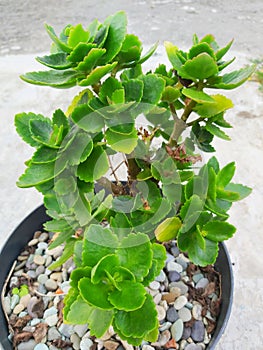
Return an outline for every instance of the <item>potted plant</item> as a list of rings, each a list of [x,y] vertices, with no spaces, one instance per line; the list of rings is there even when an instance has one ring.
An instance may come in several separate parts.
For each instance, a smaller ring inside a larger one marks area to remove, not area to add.
[[[21,113],[15,116],[15,126],[22,139],[37,150],[26,164],[27,168],[18,181],[18,186],[23,188],[34,187],[43,194],[44,203],[49,220],[44,224],[45,230],[55,233],[49,248],[51,250],[63,244],[63,253],[48,269],[56,269],[73,256],[75,268],[71,274],[71,287],[64,300],[64,321],[73,324],[89,324],[91,336],[101,338],[111,325],[120,338],[137,347],[143,342],[154,343],[158,340],[159,318],[152,295],[146,290],[164,268],[167,257],[166,250],[171,240],[176,241],[176,246],[194,265],[203,267],[215,263],[219,253],[219,243],[233,236],[236,228],[228,222],[228,211],[233,203],[246,197],[252,191],[244,185],[232,183],[235,170],[234,161],[221,168],[215,156],[204,162],[201,152],[215,152],[212,142],[215,137],[230,140],[223,129],[232,127],[224,117],[226,111],[233,106],[232,101],[224,95],[217,93],[218,89],[231,90],[243,84],[254,71],[254,66],[227,73],[223,72],[235,59],[223,60],[232,43],[220,48],[211,34],[200,39],[194,34],[192,46],[186,53],[167,41],[165,45],[171,68],[162,63],[151,71],[143,72],[143,63],[154,54],[157,44],[142,56],[142,44],[136,35],[126,33],[126,14],[121,11],[109,17],[102,23],[95,19],[85,30],[81,24],[65,27],[58,37],[51,26],[46,25],[46,29],[52,40],[51,54],[36,59],[50,70],[26,73],[20,77],[28,83],[59,88],[83,87],[65,112],[57,108],[51,119],[35,113]]]

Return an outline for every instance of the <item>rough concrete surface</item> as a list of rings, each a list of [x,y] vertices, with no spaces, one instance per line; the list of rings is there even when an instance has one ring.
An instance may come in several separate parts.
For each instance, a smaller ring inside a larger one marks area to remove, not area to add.
[[[12,231],[22,219],[41,203],[41,197],[32,189],[23,190],[16,188],[16,180],[24,169],[24,161],[31,156],[32,150],[19,139],[13,125],[14,114],[24,111],[30,111],[50,115],[55,108],[66,108],[77,89],[65,91],[28,85],[19,79],[20,73],[41,68],[32,58],[48,50],[50,41],[43,29],[43,23],[47,22],[59,30],[67,23],[87,23],[95,17],[102,20],[108,15],[121,9],[127,10],[129,21],[129,30],[140,36],[143,42],[148,45],[158,41],[169,40],[180,46],[186,47],[191,44],[191,37],[194,32],[201,36],[207,33],[213,33],[222,45],[235,37],[233,49],[237,59],[235,65],[240,66],[255,58],[262,58],[263,18],[263,0],[225,0],[221,1],[213,0],[178,0],[94,1],[89,0],[67,1],[44,0],[34,1],[1,1],[0,2],[0,20],[1,24],[0,39],[0,116],[1,120],[0,133],[0,249]],[[252,195],[240,203],[235,204],[231,212],[231,222],[237,226],[237,233],[227,244],[232,259],[235,281],[234,303],[229,324],[216,350],[263,349],[263,295],[262,258],[263,244],[262,233],[263,221],[262,217],[263,197],[262,172],[263,148],[263,94],[259,92],[257,83],[250,81],[243,86],[228,94],[235,104],[235,108],[227,113],[228,118],[235,127],[229,132],[233,142],[216,141],[217,155],[223,165],[235,159],[237,167],[236,182],[242,182],[253,187]],[[163,55],[162,50],[148,64],[154,66]]]

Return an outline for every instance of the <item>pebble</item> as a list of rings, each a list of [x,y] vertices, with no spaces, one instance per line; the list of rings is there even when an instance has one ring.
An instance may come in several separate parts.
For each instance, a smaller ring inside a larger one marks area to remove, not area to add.
[[[74,331],[81,339],[87,331],[88,327],[87,325],[75,325],[74,327]]]
[[[174,290],[169,293],[166,293],[162,294],[162,300],[166,300],[168,304],[174,303],[175,299],[179,297],[181,294],[181,293],[180,289],[175,287]]]
[[[199,280],[205,277],[204,276],[202,273],[198,273],[194,275],[193,276],[193,281],[196,283],[198,283]]]
[[[54,306],[51,307],[45,310],[43,317],[45,319],[50,316],[55,315],[57,315],[58,311]]]
[[[184,327],[182,338],[185,339],[189,339],[189,338],[191,335],[191,327]]]
[[[168,277],[171,282],[175,282],[180,281],[181,277],[180,273],[179,273],[176,271],[169,271],[168,276]]]
[[[41,273],[38,277],[37,280],[39,283],[44,285],[48,279],[48,276],[45,274]]]
[[[200,345],[196,345],[198,344],[190,343],[192,344],[188,344],[184,349],[185,350],[202,350],[202,346]]]
[[[74,334],[74,326],[72,325],[62,323],[59,328],[59,332],[66,337],[70,338],[71,335]]]
[[[61,335],[57,329],[56,327],[50,327],[48,331],[48,341],[52,341],[60,338],[61,336]]]
[[[25,306],[24,305],[19,303],[20,304],[17,304],[13,310],[13,313],[17,315],[25,309]]]
[[[18,343],[17,350],[34,350],[36,345],[36,344],[35,340],[32,339],[26,342],[21,342],[19,345]]]
[[[171,248],[171,253],[172,253],[174,257],[178,257],[180,253],[179,248],[176,246],[175,246]]]
[[[192,312],[192,314],[195,320],[202,320],[202,308],[201,304],[196,303],[193,307]]]
[[[166,278],[166,276],[163,270],[161,270],[160,274],[157,276],[155,280],[158,282],[164,282]]]
[[[29,270],[28,269],[27,274],[30,278],[34,279],[38,276],[37,275],[35,270]]]
[[[175,287],[180,289],[182,295],[187,293],[188,291],[188,286],[186,284],[181,281],[177,282],[173,282],[169,284],[169,288],[171,292],[172,290],[172,288]]]
[[[45,288],[49,291],[55,291],[57,288],[58,287],[57,282],[51,279],[48,279],[45,283]]]
[[[182,295],[180,296],[176,299],[174,303],[174,307],[176,310],[180,310],[181,309],[185,306],[188,301],[189,300],[185,297],[187,296]]]
[[[60,282],[62,282],[62,273],[60,272],[55,272],[50,275],[50,279]]]
[[[176,262],[182,266],[184,272],[186,270],[188,266],[188,262],[189,260],[187,261],[185,257],[180,255],[177,259],[176,257]]]
[[[116,350],[118,348],[119,344],[118,342],[110,340],[106,340],[108,341],[104,342],[104,346],[106,350]]]
[[[169,340],[171,336],[171,333],[167,330],[165,330],[165,331],[160,334],[159,333],[158,341],[154,343],[151,344],[154,346],[159,347],[163,347]]]
[[[156,305],[157,314],[158,321],[161,321],[165,319],[166,315],[166,311],[164,307],[159,305]]]
[[[45,321],[48,325],[50,327],[56,326],[56,325],[58,321],[58,317],[55,313],[54,315],[48,316],[49,317],[45,318]]]
[[[176,341],[177,343],[182,337],[184,328],[183,321],[181,319],[177,319],[179,320],[175,321],[171,327],[171,330],[172,336]]]
[[[172,324],[172,322],[175,322],[173,321],[171,322],[167,321],[169,322],[165,322],[159,327],[159,331],[162,332],[168,329],[170,329],[170,328]]]
[[[154,281],[149,284],[149,288],[153,290],[159,290],[160,286],[160,283],[156,281]]]
[[[28,242],[28,246],[33,246],[38,244],[39,240],[37,239],[32,239],[32,240]]]
[[[49,347],[46,345],[42,343],[37,344],[34,348],[34,350],[49,350]]]
[[[70,338],[71,343],[72,341],[72,346],[74,350],[79,350],[80,348],[80,340],[79,336],[75,333],[71,335]]]
[[[143,345],[142,348],[142,350],[155,350],[155,348],[149,345]]]
[[[178,319],[179,319],[179,317],[178,313],[174,307],[170,307],[167,311],[166,318],[169,322],[173,323],[174,322]]]
[[[87,337],[86,337],[82,339],[80,343],[80,349],[83,350],[88,350],[92,347],[93,343],[92,340]]]
[[[38,238],[39,242],[44,242],[48,240],[49,238],[49,234],[45,232],[43,232],[43,234],[42,232]]]
[[[201,278],[196,285],[196,289],[200,288],[204,288],[208,285],[209,281],[207,278]]]
[[[44,265],[46,260],[44,256],[40,255],[34,255],[34,256],[33,260],[36,265]]]
[[[11,301],[9,297],[7,296],[6,296],[3,301],[3,307],[5,311],[8,315],[11,314],[12,311],[11,306]]]
[[[175,272],[181,273],[183,270],[182,266],[179,264],[173,261],[171,261],[167,263],[167,270],[168,272],[173,271],[177,271]]]
[[[183,322],[187,322],[191,320],[192,318],[192,314],[190,310],[188,308],[185,307],[181,308],[178,312],[179,317]]]
[[[17,304],[18,304],[20,299],[19,296],[20,295],[15,294],[13,296],[12,294],[11,301],[10,305],[12,310],[14,309]]]
[[[163,294],[159,293],[155,295],[153,301],[154,299],[154,302],[156,305],[159,304],[162,299],[162,295]]]
[[[45,267],[43,265],[39,265],[36,270],[36,275],[39,276],[39,275],[44,273],[45,271]]]
[[[204,325],[202,321],[201,321],[198,320],[193,323],[191,334],[191,338],[196,342],[202,342],[204,340],[205,334],[205,329]]]

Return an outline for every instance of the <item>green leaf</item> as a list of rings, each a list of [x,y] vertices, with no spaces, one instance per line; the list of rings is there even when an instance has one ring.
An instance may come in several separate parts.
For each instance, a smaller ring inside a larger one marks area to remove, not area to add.
[[[70,306],[69,310],[66,314],[64,313],[65,320],[69,323],[74,324],[87,324],[89,320],[89,318],[94,308],[87,303],[86,301],[81,298],[81,296],[78,296],[76,301],[76,298]],[[66,302],[66,306],[67,308],[67,304]]]
[[[66,166],[67,163],[65,162],[62,164],[55,162],[49,162],[51,163],[39,164],[31,164],[25,171],[23,175],[21,175],[17,183],[17,186],[20,187],[24,188],[39,185],[48,181],[52,179],[58,175],[63,171]]]
[[[82,62],[85,57],[87,56],[91,49],[96,47],[96,45],[91,43],[79,43],[72,51],[70,54],[69,56],[68,54],[67,60],[71,62],[76,63]]]
[[[220,203],[218,203],[218,198],[215,204],[211,199],[207,199],[206,203],[205,204],[205,208],[207,209],[218,216],[224,218],[222,219],[226,219],[230,216],[226,213],[226,211],[225,207],[220,206]]]
[[[60,232],[66,230],[68,230],[70,227],[70,223],[68,222],[64,219],[54,219],[47,221],[44,225],[46,230],[50,232]],[[72,228],[71,233],[72,235],[73,230]]]
[[[146,291],[144,287],[141,283],[137,283],[132,281],[123,281],[117,284],[120,290],[116,289],[111,292],[109,296],[109,300],[114,306],[117,310],[132,311],[141,308],[144,303],[146,298],[145,293],[146,295]],[[132,290],[132,294],[131,296],[131,292]]]
[[[93,267],[91,274],[91,282],[95,284],[96,284],[102,281],[107,276],[106,271],[111,273],[114,269],[115,267],[119,265],[119,260],[116,254],[108,254],[99,260],[97,264]]]
[[[90,278],[91,276],[91,267],[87,266],[83,267],[79,267],[73,270],[70,275],[70,285],[75,288],[78,289],[78,284],[80,280],[84,277],[86,277]]]
[[[182,67],[183,63],[180,59],[177,54],[178,50],[178,48],[170,42],[166,41],[164,44],[168,57],[172,65],[177,71]]]
[[[161,98],[165,85],[165,80],[161,78],[154,74],[149,74],[142,76],[141,79],[142,80],[144,85],[143,92],[143,96],[141,100],[141,102],[153,105],[157,104]]]
[[[211,157],[207,163],[208,168],[212,167],[214,170],[217,175],[220,169],[219,166],[219,163],[215,156],[214,156],[212,157]]]
[[[227,191],[221,188],[217,188],[217,197],[223,200],[233,202],[231,201],[236,201],[240,200],[240,198],[239,193],[230,191]]]
[[[96,34],[93,42],[97,44],[96,45],[100,48],[103,47],[104,44],[107,38],[109,30],[109,26],[108,25],[106,26],[102,24],[101,23]]]
[[[67,54],[62,52],[61,52],[50,55],[48,55],[41,57],[36,57],[36,60],[40,63],[50,68],[61,70],[67,69],[72,67],[72,63],[67,60]]]
[[[138,138],[136,129],[134,128],[133,132],[129,134],[122,134],[115,132],[112,129],[108,128],[105,134],[105,137],[108,143],[113,150],[124,153],[129,154],[134,150],[137,144],[137,140]]]
[[[180,211],[180,215],[183,221],[185,221],[191,216],[202,211],[204,207],[204,202],[198,195],[194,194],[185,202]]]
[[[88,321],[91,336],[95,336],[97,338],[101,338],[104,334],[109,328],[112,322],[114,315],[114,311],[112,310],[101,310],[97,308],[94,308],[90,316],[89,317],[89,323]]]
[[[91,153],[88,158],[84,162],[79,165],[77,172],[78,177],[82,180],[86,182],[93,182],[97,180],[103,176],[108,170],[109,166],[107,155],[106,153],[101,146],[98,146],[94,147]]]
[[[251,65],[253,66],[248,66],[239,70],[226,74],[221,77],[221,82],[213,84],[212,83],[212,88],[224,89],[228,90],[229,89],[233,89],[243,84],[254,72],[256,68],[256,65]]]
[[[117,329],[119,329],[124,336],[129,337],[143,337],[151,331],[156,328],[157,318],[157,312],[155,308],[155,305],[153,301],[151,296],[147,294],[146,299],[143,305],[140,309],[133,311],[128,312],[124,311],[117,311],[115,315],[115,322]]]
[[[52,123],[53,125],[57,125],[58,127],[63,126],[63,137],[68,133],[69,127],[69,121],[65,114],[64,113],[61,109],[57,109],[53,114]]]
[[[148,273],[151,266],[151,261],[153,254],[151,249],[151,245],[149,239],[147,235],[141,233],[135,234],[131,233],[121,241],[120,245],[116,252],[119,257],[121,266],[122,266],[130,270],[135,276],[137,281],[141,282]]]
[[[124,11],[120,11],[115,14],[107,18],[104,23],[107,27],[109,24],[109,30],[107,38],[103,46],[107,51],[100,61],[100,64],[105,64],[109,62],[117,55],[120,50],[125,39],[126,33],[127,19],[126,15]]]
[[[157,228],[155,230],[155,235],[157,240],[161,242],[169,241],[169,240],[177,238],[176,237],[178,232],[181,227],[182,224],[180,219],[177,217],[173,217],[165,219],[162,223],[157,226]]]
[[[53,41],[57,46],[59,48],[63,51],[69,53],[71,52],[71,48],[64,42],[60,39],[57,36],[52,26],[45,24],[45,28],[48,34]]]
[[[82,105],[78,106],[73,110],[72,115],[72,117],[71,115],[73,121],[82,129],[88,132],[94,133],[95,132],[100,132],[104,126],[104,122],[103,118],[99,114],[94,112],[89,105],[85,104]]]
[[[132,34],[127,34],[124,41],[123,42],[121,49],[118,54],[118,61],[122,63],[126,63],[134,61],[138,61],[140,59],[140,55],[142,50],[142,44],[138,37]]]
[[[222,221],[218,221],[214,220],[216,221],[211,221],[202,227],[202,235],[206,238],[212,241],[219,242],[226,240],[232,237],[236,231],[236,228],[232,225],[227,222]]]
[[[64,299],[64,303],[63,316],[66,321],[69,322],[67,317],[70,310],[70,308],[74,302],[75,302],[79,295],[78,291],[74,288],[70,288],[67,294]],[[74,315],[75,317],[75,312]]]
[[[101,79],[103,77],[110,72],[116,67],[117,63],[118,62],[113,62],[112,64],[108,64],[104,66],[98,67],[97,67],[91,71],[85,79],[81,79],[78,81],[78,85],[83,86],[87,86],[97,84]]]
[[[72,87],[76,85],[77,77],[79,77],[79,73],[78,73],[74,70],[70,70],[60,71],[53,70],[34,72],[29,72],[21,76],[21,79],[29,83],[37,85],[48,86],[60,88],[67,88]]]
[[[109,103],[107,102],[109,101],[107,100],[112,98],[112,95],[115,90],[122,89],[122,85],[117,79],[113,77],[108,77],[103,83],[100,89],[99,96],[101,101],[105,104]]]
[[[214,203],[216,200],[216,174],[214,168],[210,166],[209,168],[208,166],[208,188],[207,195]]]
[[[113,309],[113,305],[108,301],[108,295],[111,289],[111,285],[102,282],[95,284],[92,283],[90,278],[86,277],[84,277],[79,281],[78,285],[81,297],[88,303],[91,305],[104,310],[109,310]]]
[[[233,43],[233,38],[226,46],[220,49],[216,52],[216,58],[218,62],[227,52],[228,52],[231,47]]]
[[[241,200],[247,197],[252,191],[252,189],[248,187],[241,184],[238,184],[230,183],[226,185],[225,190],[237,193],[239,194],[239,200]]]
[[[47,119],[43,116],[39,114],[38,115],[30,112],[28,113],[24,113],[16,114],[15,119],[15,124],[16,130],[19,135],[24,141],[30,145],[30,146],[35,147],[39,146],[39,142],[32,138],[32,133],[30,129],[30,122],[34,120],[45,120]]]
[[[214,59],[215,59],[215,55],[213,50],[209,44],[205,42],[201,42],[191,47],[188,54],[188,58],[191,59],[203,53],[207,53],[209,55]]]
[[[206,79],[218,73],[218,68],[216,63],[214,59],[207,53],[202,53],[192,59],[186,61],[186,63],[179,69],[178,74],[183,78],[197,80],[195,79],[201,80]]]
[[[63,152],[64,156],[68,161],[69,165],[78,165],[86,160],[90,155],[93,149],[93,142],[91,136],[81,131],[75,131],[78,132],[74,135],[72,140],[70,144]]]
[[[44,146],[40,146],[36,151],[30,161],[32,163],[37,164],[41,164],[53,162],[58,158],[58,153],[57,149],[51,148]]]
[[[31,120],[30,123],[30,129],[32,136],[36,141],[45,145],[50,146],[50,141],[53,130],[50,119],[46,118],[45,120]]]
[[[164,91],[162,95],[162,100],[168,102],[168,103],[172,103],[176,101],[181,95],[181,94],[180,90],[171,86],[166,86]]]
[[[64,230],[57,235],[59,236],[56,236],[55,240],[51,242],[51,244],[49,246],[49,250],[51,250],[55,248],[64,243],[73,236],[74,232],[72,227],[69,231],[68,228],[68,226],[66,231],[64,231]],[[45,225],[49,222],[47,222],[44,226],[44,228],[48,231],[49,231],[48,226]]]
[[[116,235],[112,233],[111,229],[103,228],[99,225],[92,224],[86,229],[84,234],[83,251],[83,265],[94,266],[98,263],[100,259],[109,254],[114,254],[116,249],[118,246],[118,239]]]
[[[216,125],[209,123],[208,122],[205,126],[205,129],[211,133],[212,134],[222,139],[230,141],[232,139],[223,131],[218,127]]]
[[[209,95],[202,91],[198,91],[197,89],[193,88],[183,88],[182,93],[185,96],[199,103],[213,103],[215,102],[213,98]]]
[[[70,175],[66,177],[62,176],[58,178],[54,185],[54,191],[59,195],[65,195],[70,192],[75,192],[77,188],[77,183],[76,178]]]
[[[72,26],[69,30],[68,44],[70,48],[72,48],[76,47],[79,43],[84,42],[85,44],[88,40],[90,35],[89,31],[85,31],[80,23],[75,26]]]
[[[139,61],[136,62],[137,65],[141,65],[142,64],[152,56],[156,50],[158,46],[158,42],[156,43],[144,54],[143,54],[139,60]]]
[[[235,162],[231,162],[224,167],[218,172],[216,180],[217,186],[218,187],[223,189],[227,185],[229,184],[234,175],[236,167],[235,166]]]
[[[105,49],[96,48],[92,48],[82,62],[80,62],[76,68],[76,70],[86,72],[90,72],[94,67],[98,61],[103,55],[106,51]]]
[[[69,239],[66,243],[62,254],[59,258],[58,260],[57,260],[48,267],[51,270],[53,270],[59,267],[65,263],[73,254],[74,250],[74,246],[76,241],[76,239],[72,238],[73,239]]]

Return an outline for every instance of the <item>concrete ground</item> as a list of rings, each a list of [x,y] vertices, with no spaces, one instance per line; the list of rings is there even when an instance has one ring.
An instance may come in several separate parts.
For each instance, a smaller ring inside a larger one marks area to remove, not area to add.
[[[56,108],[66,108],[76,90],[63,91],[28,85],[19,79],[19,75],[27,71],[42,69],[32,58],[49,50],[49,40],[43,29],[43,23],[47,22],[59,30],[67,23],[87,23],[95,17],[102,20],[108,15],[121,9],[127,10],[129,21],[129,31],[139,35],[146,46],[158,40],[169,40],[180,46],[186,47],[191,44],[191,37],[194,32],[201,36],[207,33],[213,33],[222,45],[234,37],[235,41],[233,48],[236,58],[236,67],[249,63],[251,59],[262,58],[263,16],[263,2],[259,0],[244,1],[224,0],[219,2],[215,0],[145,0],[128,1],[116,0],[112,2],[104,0],[54,1],[34,0],[29,1],[23,0],[11,1],[1,0],[0,5],[0,20],[1,24],[0,39],[0,116],[1,120],[0,135],[0,249],[11,233],[21,220],[42,202],[41,196],[32,189],[23,190],[16,188],[16,180],[24,169],[24,161],[31,157],[32,149],[23,143],[17,135],[13,124],[14,114],[24,111],[38,112],[48,116]],[[259,92],[257,83],[250,81],[243,86],[228,94],[235,104],[235,108],[226,115],[235,128],[229,131],[233,142],[217,141],[217,156],[223,164],[235,160],[237,165],[236,182],[242,182],[254,188],[252,195],[240,203],[235,204],[231,212],[231,221],[237,228],[237,233],[227,244],[234,266],[235,286],[234,303],[230,320],[224,335],[216,350],[263,349],[263,292],[262,259],[263,243],[262,235],[263,219],[262,211],[263,203],[262,167],[263,153],[263,94]],[[153,66],[163,57],[163,50],[148,63]]]

